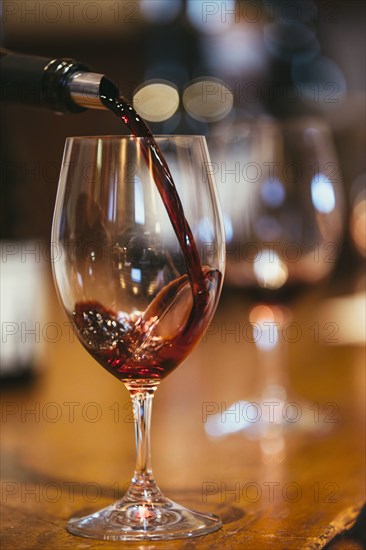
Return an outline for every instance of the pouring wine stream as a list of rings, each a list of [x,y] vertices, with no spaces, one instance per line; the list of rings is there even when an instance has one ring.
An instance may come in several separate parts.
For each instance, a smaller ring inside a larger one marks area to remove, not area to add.
[[[186,266],[192,289],[195,307],[200,296],[204,297],[206,293],[205,280],[197,247],[189,225],[185,217],[184,212],[174,181],[164,157],[159,148],[149,127],[119,92],[115,85],[104,77],[100,84],[100,98],[105,107],[111,111],[124,122],[134,137],[141,137],[148,138],[148,144],[142,141],[141,146],[143,157],[148,167],[151,163],[153,177],[180,245],[185,260]]]

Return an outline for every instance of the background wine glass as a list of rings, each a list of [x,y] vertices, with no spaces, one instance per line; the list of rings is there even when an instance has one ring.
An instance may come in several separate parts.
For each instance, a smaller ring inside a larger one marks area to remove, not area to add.
[[[178,198],[171,189],[167,203],[171,211],[169,217],[151,173],[151,166],[158,158],[149,138],[91,137],[67,138],[53,223],[52,245],[59,261],[54,262],[54,275],[60,298],[83,346],[105,368],[125,384],[131,395],[134,409],[137,452],[136,469],[129,489],[122,500],[90,516],[70,520],[68,530],[74,534],[94,538],[117,540],[166,539],[192,537],[217,530],[222,524],[216,516],[190,511],[165,498],[154,481],[150,461],[149,434],[152,397],[161,380],[183,361],[200,339],[216,308],[221,289],[224,261],[223,230],[217,197],[212,178],[207,171],[209,161],[205,139],[198,136],[157,137],[157,143],[169,165],[193,236],[184,256],[171,222],[180,209]],[[182,222],[177,228],[187,241],[188,229]],[[199,257],[193,254],[195,245]]]
[[[223,128],[209,140],[212,163],[211,171],[215,174],[224,215],[227,243],[227,268],[225,281],[229,286],[244,289],[245,297],[252,303],[248,318],[253,327],[253,339],[257,347],[260,370],[257,395],[247,396],[249,402],[279,404],[278,408],[261,406],[261,418],[259,422],[243,424],[246,433],[262,432],[268,429],[270,424],[291,427],[314,428],[313,416],[302,399],[294,395],[289,382],[286,365],[286,329],[290,330],[292,320],[291,303],[307,289],[325,282],[332,272],[340,250],[344,220],[343,196],[337,160],[329,131],[326,125],[316,119],[302,118],[281,122],[267,120],[237,124],[230,128]],[[283,419],[283,405],[292,402],[294,407],[287,408],[287,418]],[[301,422],[291,422],[296,417],[301,412]],[[290,332],[287,341],[295,337]]]

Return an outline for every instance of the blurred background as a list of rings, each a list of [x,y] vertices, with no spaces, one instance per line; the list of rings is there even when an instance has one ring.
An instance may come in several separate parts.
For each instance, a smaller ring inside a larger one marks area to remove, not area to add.
[[[365,5],[358,0],[319,2],[309,0],[288,2],[279,0],[229,0],[223,1],[193,0],[116,0],[65,2],[61,0],[21,1],[3,1],[1,46],[14,51],[50,57],[70,57],[86,63],[96,71],[107,74],[118,83],[122,92],[148,120],[155,133],[186,133],[210,135],[224,124],[266,116],[284,117],[309,113],[325,118],[332,128],[349,205],[353,204],[364,180],[365,120]],[[1,212],[2,238],[28,239],[49,238],[60,164],[65,138],[74,135],[121,133],[121,128],[116,120],[102,112],[87,112],[80,115],[59,116],[49,111],[2,104],[1,188],[5,195]],[[156,88],[152,83],[164,80],[166,86]],[[352,246],[347,248],[347,257],[353,257]]]
[[[228,268],[224,289],[214,323],[182,369],[178,368],[158,390],[153,431],[156,474],[164,486],[197,487],[202,480],[256,480],[260,463],[271,467],[258,475],[265,479],[304,480],[304,488],[319,480],[338,481],[341,497],[336,513],[364,498],[360,476],[364,446],[360,428],[364,418],[366,201],[365,132],[365,1],[359,0],[77,0],[5,0],[2,4],[1,47],[18,52],[56,58],[71,57],[112,78],[157,134],[205,134],[215,167],[216,177],[224,209],[228,248],[235,232],[239,239],[233,245],[278,240],[279,225],[286,225],[293,241],[308,246],[300,237],[321,245],[313,250],[313,263],[291,262],[270,254],[251,271],[257,281],[235,271],[235,259]],[[39,404],[73,402],[94,402],[108,412],[97,423],[78,416],[74,424],[65,413],[60,422],[9,414],[4,440],[9,459],[8,479],[77,479],[111,484],[121,477],[121,454],[126,483],[134,460],[132,424],[111,420],[111,403],[128,405],[128,396],[108,373],[103,371],[78,343],[57,301],[51,278],[49,250],[51,223],[66,136],[122,134],[121,122],[103,110],[65,116],[21,105],[1,104],[1,176],[2,308],[2,379],[33,371],[33,367],[45,366],[35,385],[16,387],[3,394],[16,411]],[[255,433],[246,422],[222,421],[222,411],[265,398],[270,401],[297,401],[311,416],[309,433],[315,434],[315,445],[305,436],[296,456],[284,447],[282,419],[275,421],[275,431],[268,430],[268,418]],[[307,202],[287,192],[286,181],[276,176],[271,182],[244,179],[241,163],[276,161],[286,150],[295,153],[301,138],[281,140],[273,123],[303,117],[308,156],[297,157],[298,166],[311,166],[315,177],[307,180]],[[270,333],[267,326],[278,321],[301,331],[281,339],[279,330]],[[310,283],[312,294],[299,292],[300,301],[293,305],[290,285]],[[332,520],[337,514],[320,499],[317,517]],[[333,424],[317,419],[314,410],[324,419],[329,403],[338,410]],[[250,189],[265,206],[260,216],[251,210]],[[208,422],[202,421],[202,403],[218,405]],[[273,294],[261,295],[264,278],[272,281]],[[309,498],[305,533],[316,506]],[[273,464],[289,464],[288,477],[285,469],[276,474]],[[335,170],[324,172],[315,168],[314,160]],[[254,233],[244,233],[249,218]],[[256,341],[254,328],[261,330],[262,338]],[[294,531],[299,520],[288,519]],[[254,447],[253,440],[260,438],[261,446]],[[266,523],[268,505],[262,515]],[[241,170],[237,179],[236,162]]]
[[[364,261],[365,247],[365,5],[360,1],[333,1],[231,0],[221,1],[195,0],[114,0],[66,2],[60,0],[20,1],[3,1],[1,46],[13,51],[49,57],[70,57],[89,65],[94,71],[106,74],[118,84],[123,94],[147,120],[155,133],[173,133],[204,134],[208,139],[212,160],[216,159],[214,145],[216,136],[235,137],[240,127],[260,121],[305,116],[329,125],[344,193],[343,202],[345,219],[343,235],[338,244],[341,248],[329,293],[353,293],[364,281],[358,277]],[[52,217],[65,138],[74,135],[119,134],[124,131],[117,120],[102,111],[90,111],[75,115],[59,115],[47,110],[18,105],[1,104],[1,192],[3,196],[1,208],[1,239],[5,242],[28,242],[47,263]],[[226,186],[224,201],[230,204],[232,187]],[[227,234],[233,230],[226,215]],[[225,287],[231,287],[229,276]]]

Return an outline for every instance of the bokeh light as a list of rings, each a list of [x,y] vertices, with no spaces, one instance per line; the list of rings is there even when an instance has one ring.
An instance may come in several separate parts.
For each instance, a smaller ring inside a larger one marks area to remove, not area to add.
[[[264,288],[273,289],[281,288],[287,280],[288,276],[288,270],[286,265],[274,250],[264,249],[256,255],[254,262],[254,271],[259,285]]]
[[[140,0],[140,5],[139,3],[140,10],[144,18],[150,22],[157,23],[169,23],[173,21],[179,14],[181,12],[183,3],[182,0]]]
[[[189,21],[198,31],[208,34],[216,34],[226,32],[235,21],[235,0],[228,0],[217,2],[209,2],[206,0],[187,0],[186,11],[187,17]]]
[[[169,82],[154,80],[156,81],[149,81],[135,91],[133,99],[133,106],[142,117],[151,122],[159,122],[164,121],[172,117],[177,110],[179,105],[179,95],[175,85]]]
[[[317,58],[306,61],[294,61],[292,68],[292,76],[295,86],[300,90],[303,97],[322,108],[327,108],[339,105],[344,99],[347,93],[347,85],[345,75],[339,66],[332,60],[324,56],[318,56]]]
[[[311,191],[312,201],[314,206],[319,212],[327,214],[332,212],[335,206],[335,195],[333,185],[329,178],[325,175],[320,173],[315,175],[311,183]]]
[[[227,116],[233,107],[234,99],[233,94],[225,84],[224,82],[215,78],[206,77],[195,80],[188,85],[183,94],[183,104],[188,114],[197,120],[205,122],[212,122],[220,120]]]

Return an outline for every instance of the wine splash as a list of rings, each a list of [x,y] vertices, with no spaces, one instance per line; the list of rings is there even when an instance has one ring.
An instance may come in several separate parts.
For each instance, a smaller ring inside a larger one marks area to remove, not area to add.
[[[207,270],[204,276],[206,307],[194,307],[190,283],[187,274],[177,278],[162,289],[155,297],[141,317],[135,322],[128,318],[119,318],[117,314],[96,302],[81,302],[76,304],[73,318],[81,341],[86,348],[100,364],[120,380],[161,380],[186,358],[203,333],[217,303],[218,290],[221,284],[221,273],[217,270]]]

